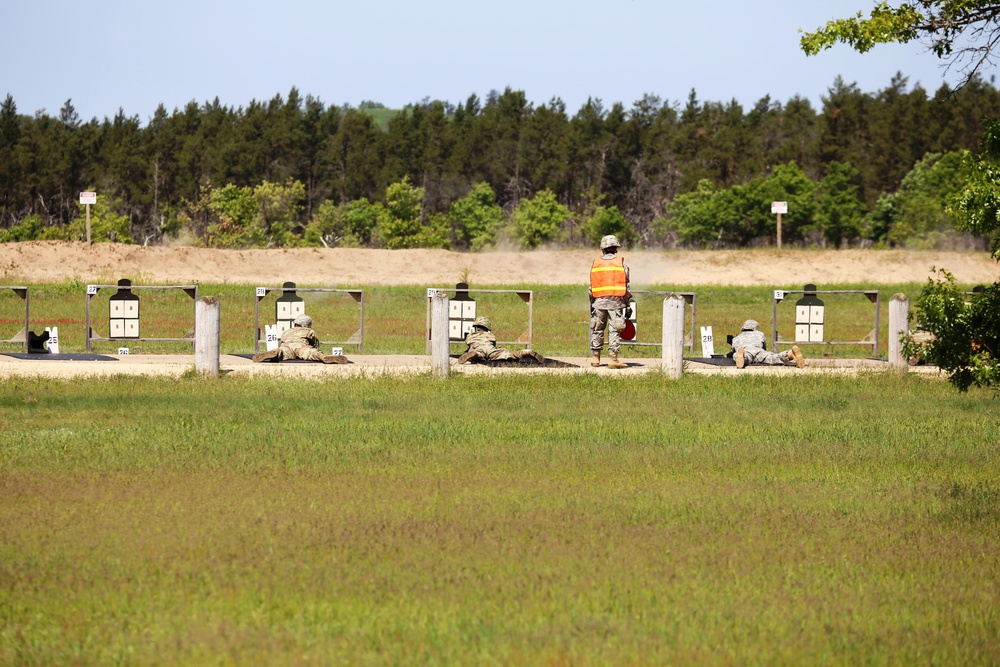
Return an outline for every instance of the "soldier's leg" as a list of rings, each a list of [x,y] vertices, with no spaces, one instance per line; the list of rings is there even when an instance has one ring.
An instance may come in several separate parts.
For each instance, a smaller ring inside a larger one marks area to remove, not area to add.
[[[617,354],[621,344],[621,332],[625,327],[625,319],[623,309],[616,311],[607,311],[609,320],[608,325],[608,335],[609,343],[608,348],[610,353]]]
[[[755,364],[772,366],[777,365],[795,365],[795,360],[790,350],[779,353],[776,353],[764,350],[753,350],[751,363]]]
[[[778,354],[772,353],[767,353],[769,356],[768,361],[761,363],[766,363],[769,365],[793,365],[799,368],[803,368],[805,364],[805,360],[804,356],[801,352],[800,347],[796,345],[789,349]]]
[[[294,350],[295,357],[301,359],[311,361],[323,361],[324,355],[319,349],[309,346],[303,346]]]
[[[621,332],[625,326],[624,310],[608,312],[610,320],[608,325],[609,337],[609,347],[608,345],[610,359],[608,367],[614,369],[618,369],[627,368],[627,365],[619,360],[619,350],[621,343]]]
[[[456,363],[461,364],[474,362],[487,359],[489,351],[485,350],[481,341],[471,346],[464,354],[459,357]]]
[[[544,363],[544,356],[533,350],[518,350],[513,352],[514,358],[518,360],[527,359],[532,359],[540,363]]]
[[[516,358],[515,355],[508,350],[502,347],[496,347],[488,354],[488,359],[492,361],[497,361],[512,360]]]
[[[283,345],[273,350],[259,352],[254,355],[252,359],[255,362],[280,362],[287,358],[294,358],[294,353],[291,352],[291,349]]]
[[[594,310],[590,322],[590,326],[591,338],[590,343],[591,351],[599,353],[602,349],[604,345],[604,334],[607,327],[609,316],[609,311],[603,310]]]
[[[280,354],[280,350],[276,349],[274,350],[263,351],[253,354],[252,361],[256,363],[267,362],[281,362]]]

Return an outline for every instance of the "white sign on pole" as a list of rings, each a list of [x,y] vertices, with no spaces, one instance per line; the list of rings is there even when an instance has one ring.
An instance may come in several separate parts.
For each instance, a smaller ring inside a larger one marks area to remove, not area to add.
[[[702,354],[703,358],[711,358],[714,354],[714,339],[711,325],[707,327],[703,326],[700,327],[702,343]]]
[[[266,350],[269,351],[277,349],[280,344],[280,333],[278,324],[271,325],[265,324],[265,336]]]
[[[780,201],[776,201],[771,203],[771,214],[787,214],[788,210],[788,206],[787,202]]]
[[[80,204],[84,205],[88,205],[92,204],[96,205],[97,201],[97,192],[80,192]]]
[[[59,340],[58,327],[45,327],[45,331],[49,332],[50,336],[47,342],[47,348],[51,354],[59,354]]]

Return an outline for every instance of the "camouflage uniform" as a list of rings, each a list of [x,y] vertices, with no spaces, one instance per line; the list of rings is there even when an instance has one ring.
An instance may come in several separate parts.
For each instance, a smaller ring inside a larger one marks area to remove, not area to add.
[[[465,342],[468,346],[468,351],[475,353],[476,358],[486,360],[500,360],[519,359],[528,355],[526,350],[511,351],[496,345],[496,336],[489,330],[475,329],[466,336]]]
[[[459,363],[466,363],[473,360],[501,361],[506,360],[518,360],[528,357],[533,358],[541,363],[545,360],[539,353],[527,349],[511,351],[496,345],[496,337],[490,329],[492,325],[488,317],[480,317],[475,320],[473,328],[464,340],[469,349],[459,358]]]
[[[608,329],[608,352],[617,354],[621,344],[621,332],[626,326],[625,310],[628,305],[628,297],[609,296],[595,298],[591,305],[591,313],[590,326],[591,336],[590,345],[592,352],[598,352],[604,347],[604,330]],[[618,253],[603,253],[601,258],[606,260],[615,258]],[[629,283],[629,267],[624,263],[626,278],[626,290]]]
[[[319,350],[320,341],[312,328],[312,318],[305,314],[301,314],[293,321],[293,327],[281,333],[279,347],[275,349],[256,353],[252,359],[254,363],[265,362],[279,362],[289,359],[298,359],[321,362],[327,364],[341,364],[350,362],[342,355],[326,355]]]
[[[298,359],[322,361],[324,356],[319,347],[319,341],[313,329],[308,327],[296,326],[286,330],[281,334],[277,357],[273,361],[280,361],[288,359]]]
[[[746,365],[754,364],[763,365],[797,365],[792,349],[779,353],[771,352],[766,350],[766,337],[758,328],[758,323],[754,320],[747,320],[743,325],[741,333],[733,338],[730,356],[735,356],[739,348],[743,347],[743,352]]]

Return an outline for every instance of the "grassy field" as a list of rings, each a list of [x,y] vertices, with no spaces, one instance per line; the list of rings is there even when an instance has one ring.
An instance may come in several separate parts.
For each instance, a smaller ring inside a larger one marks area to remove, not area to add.
[[[810,376],[691,377],[669,383],[656,373],[624,380],[589,376],[458,376],[442,382],[428,376],[298,383],[260,378],[75,380],[9,379],[0,387],[0,664],[417,664],[421,665],[838,664],[996,664],[1000,659],[1000,408],[994,391],[957,392],[944,382],[882,373],[853,378]]]
[[[364,352],[371,354],[424,354],[427,302],[424,287],[376,287],[364,289]],[[523,286],[517,289],[533,290],[533,347],[550,356],[586,356],[588,347],[588,304],[586,290],[578,286]],[[713,326],[717,352],[726,352],[725,335],[737,333],[744,319],[757,319],[770,340],[774,290],[762,287],[699,286],[679,290],[696,294],[696,326]],[[60,327],[61,352],[85,351],[86,286],[73,281],[55,285],[29,285],[32,329],[37,333],[54,324]],[[200,285],[199,296],[215,296],[221,299],[222,353],[253,352],[256,296],[253,285]],[[141,297],[141,334],[145,337],[180,338],[193,328],[195,302],[180,290],[135,292]],[[347,341],[360,327],[360,307],[348,294],[301,293],[321,340]],[[875,307],[861,294],[826,296],[826,340],[861,341],[875,328]],[[472,294],[478,302],[477,314],[489,315],[500,340],[515,341],[528,327],[528,308],[516,295]],[[661,343],[663,295],[638,295],[638,342]],[[920,292],[922,284],[882,286],[866,285],[864,289],[880,289],[879,357],[886,358],[888,342],[888,306],[891,295],[905,292],[913,302]],[[0,290],[0,339],[10,339],[24,324],[24,302],[11,290]],[[188,353],[193,347],[186,343],[96,341],[93,346],[95,352],[115,352],[119,346],[129,346],[132,353]],[[108,336],[108,301],[114,289],[101,290],[91,301],[91,325],[97,335]],[[806,346],[806,356],[872,357],[871,345]],[[794,302],[802,295],[792,295],[778,306],[778,331],[787,339],[794,338]],[[261,325],[274,321],[276,292],[259,302]],[[660,347],[625,346],[624,356],[659,357]],[[696,328],[694,348],[686,348],[686,356],[701,356],[700,333]],[[853,285],[830,285],[825,290],[863,289]],[[691,307],[687,308],[685,333],[691,330]],[[18,346],[7,344],[0,347],[14,352]],[[671,286],[653,286],[653,290],[671,290]],[[347,354],[357,351],[355,346],[347,345]]]

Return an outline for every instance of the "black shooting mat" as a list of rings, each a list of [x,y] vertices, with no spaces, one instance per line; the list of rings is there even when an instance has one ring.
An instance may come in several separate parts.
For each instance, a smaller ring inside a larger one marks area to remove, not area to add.
[[[723,366],[736,367],[735,359],[724,357],[710,357],[708,358],[684,358],[684,361],[700,363],[717,366]]]
[[[75,354],[61,353],[57,354],[43,353],[28,353],[0,352],[0,354],[18,359],[44,361],[118,361],[117,358],[105,355],[88,353]]]
[[[542,364],[532,357],[525,357],[518,360],[513,359],[503,360],[474,360],[469,362],[469,366],[473,364],[496,368],[577,368],[577,365],[552,359],[546,358]],[[458,358],[455,355],[451,358]]]
[[[314,360],[292,359],[284,360],[280,362],[273,361],[261,362],[257,362],[263,364],[273,364],[280,363],[284,364],[291,363],[304,363],[326,365],[341,365],[354,364],[349,359],[346,364],[323,364],[319,361]],[[238,353],[234,354],[223,355],[225,356],[230,356],[239,357],[247,359],[251,359],[255,354]]]

